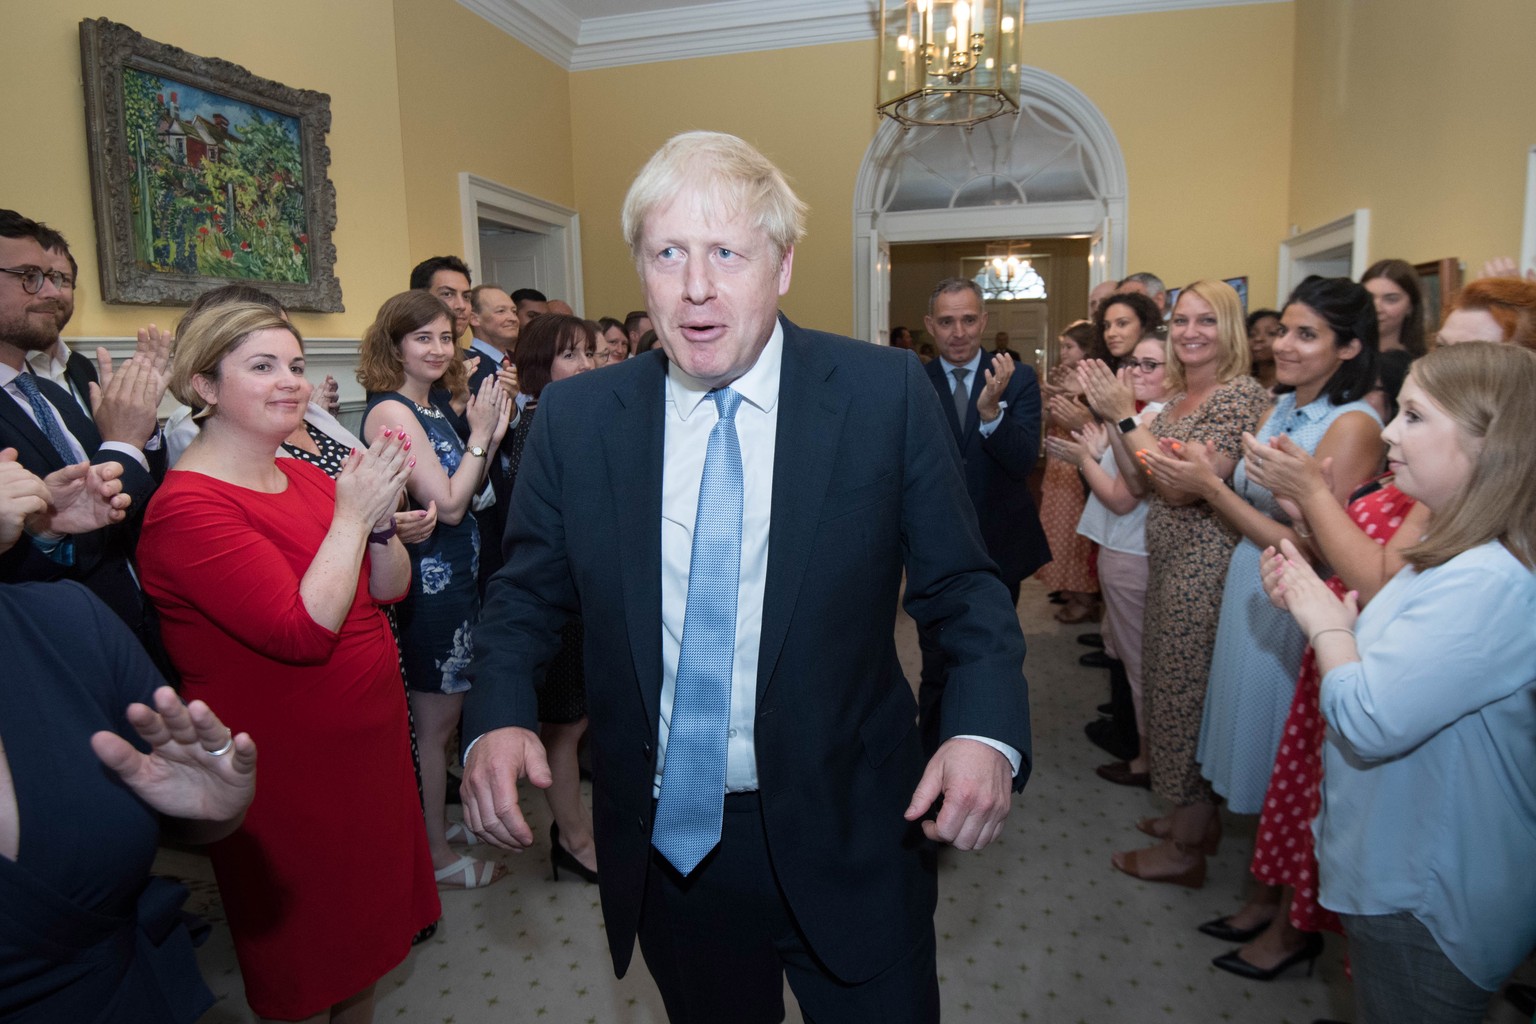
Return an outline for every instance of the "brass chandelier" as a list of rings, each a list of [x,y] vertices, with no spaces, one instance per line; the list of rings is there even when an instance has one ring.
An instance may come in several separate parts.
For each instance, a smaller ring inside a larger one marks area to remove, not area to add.
[[[922,125],[970,126],[1019,109],[1021,41],[1024,18],[1024,0],[881,0],[878,111],[907,127]]]

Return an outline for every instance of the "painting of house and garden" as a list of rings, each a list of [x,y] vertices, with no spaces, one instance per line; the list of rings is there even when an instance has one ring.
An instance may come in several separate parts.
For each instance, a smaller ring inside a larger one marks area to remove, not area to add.
[[[130,161],[130,192],[135,262],[150,271],[263,281],[306,283],[311,280],[299,119],[215,94],[130,66],[123,73],[124,118]]]

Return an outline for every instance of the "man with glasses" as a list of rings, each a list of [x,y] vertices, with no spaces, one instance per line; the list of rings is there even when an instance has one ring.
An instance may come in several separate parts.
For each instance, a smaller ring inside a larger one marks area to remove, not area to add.
[[[82,583],[104,600],[140,637],[153,654],[159,655],[150,612],[129,566],[135,529],[156,483],[144,448],[158,435],[157,410],[166,385],[167,347],[147,342],[114,372],[109,359],[102,359],[102,384],[86,388],[91,408],[89,414],[69,390],[33,372],[28,360],[38,353],[58,353],[60,342],[59,328],[72,310],[72,261],[56,256],[63,239],[54,231],[13,211],[0,209],[0,391],[0,449],[15,448],[19,463],[40,477],[81,461],[121,464],[123,491],[133,499],[125,522],[71,538],[34,534],[0,558],[0,581],[71,579]]]

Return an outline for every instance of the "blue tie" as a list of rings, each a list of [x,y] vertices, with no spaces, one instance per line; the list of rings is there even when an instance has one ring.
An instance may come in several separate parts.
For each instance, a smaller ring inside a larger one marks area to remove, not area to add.
[[[682,874],[687,875],[720,842],[735,643],[743,509],[743,474],[739,442],[733,418],[742,397],[727,387],[710,392],[720,415],[709,436],[693,533],[685,617],[658,805],[652,843]]]
[[[50,443],[66,465],[74,464],[77,460],[75,450],[59,424],[57,414],[41,393],[31,372],[22,372],[15,377],[15,384],[30,403],[39,427],[46,436]]]

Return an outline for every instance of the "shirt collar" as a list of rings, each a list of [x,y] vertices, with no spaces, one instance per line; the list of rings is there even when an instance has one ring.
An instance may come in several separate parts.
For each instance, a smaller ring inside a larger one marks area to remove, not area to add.
[[[1325,388],[1313,401],[1304,406],[1298,406],[1293,408],[1290,415],[1300,420],[1311,421],[1322,418],[1333,405]],[[1292,392],[1292,402],[1296,401]]]
[[[501,360],[504,358],[504,353],[497,349],[489,343],[477,337],[473,337],[471,343],[470,348],[479,352],[483,355],[492,359],[499,365]]]
[[[783,344],[782,324],[776,319],[770,338],[754,364],[747,372],[728,386],[742,396],[743,400],[763,412],[771,411],[775,407],[779,393]],[[676,406],[681,419],[687,420],[712,390],[709,386],[685,373],[674,364],[668,363],[667,384],[669,399]]]
[[[940,356],[940,361],[945,369],[946,376],[953,378],[953,370],[965,368],[968,372],[967,380],[974,378],[980,364],[982,350],[979,348],[967,364],[955,364]]]
[[[25,357],[28,367],[37,375],[51,380],[61,375],[66,368],[70,355],[70,350],[61,337],[48,349],[40,351],[29,351]]]

